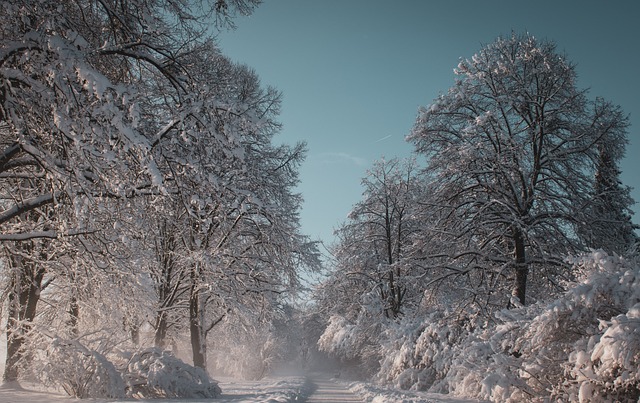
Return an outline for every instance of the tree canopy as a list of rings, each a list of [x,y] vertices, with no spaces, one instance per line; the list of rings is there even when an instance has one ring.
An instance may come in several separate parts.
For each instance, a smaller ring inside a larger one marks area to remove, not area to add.
[[[487,282],[510,284],[513,295],[520,303],[525,304],[529,273],[536,273],[535,282],[557,281],[568,276],[563,262],[566,255],[584,249],[584,241],[577,235],[581,212],[592,203],[591,194],[598,157],[598,145],[612,142],[624,147],[628,122],[617,107],[600,99],[588,100],[586,90],[577,89],[575,68],[564,55],[557,53],[554,42],[538,40],[529,35],[514,35],[491,43],[470,59],[461,61],[456,70],[459,78],[447,94],[442,95],[429,107],[421,110],[409,140],[415,144],[417,152],[427,157],[428,184],[441,218],[441,242],[455,247],[445,259],[452,269],[462,272],[481,270]]]
[[[2,1],[0,64],[0,236],[4,253],[0,265],[7,289],[8,345],[6,381],[17,380],[19,366],[28,367],[29,354],[23,354],[29,343],[42,347],[48,337],[82,339],[87,334],[109,335],[82,312],[93,312],[107,322],[122,322],[134,348],[141,343],[140,332],[149,323],[154,329],[154,344],[167,348],[176,338],[174,332],[190,332],[193,364],[206,369],[206,337],[217,324],[249,309],[260,310],[282,305],[300,288],[300,273],[319,266],[315,244],[300,232],[298,213],[303,199],[294,189],[298,182],[298,170],[306,155],[306,144],[276,145],[272,138],[279,131],[280,94],[276,89],[263,86],[252,68],[234,63],[222,54],[214,41],[215,29],[229,28],[237,14],[250,14],[260,1],[251,0],[183,1],[147,0],[113,1],[9,1]],[[262,326],[278,318],[276,309],[272,315],[243,316]],[[51,329],[39,319],[46,313]],[[76,350],[81,357],[91,346]]]

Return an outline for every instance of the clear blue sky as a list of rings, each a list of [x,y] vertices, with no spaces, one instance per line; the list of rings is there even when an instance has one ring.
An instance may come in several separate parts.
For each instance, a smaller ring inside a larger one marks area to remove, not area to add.
[[[497,0],[428,1],[352,0],[267,0],[250,16],[237,19],[237,29],[219,34],[220,46],[226,55],[255,69],[264,84],[274,86],[283,92],[281,121],[284,127],[276,141],[290,143],[306,141],[310,150],[302,170],[300,190],[305,199],[301,219],[303,232],[330,245],[333,240],[333,230],[342,222],[361,195],[360,181],[373,162],[381,157],[408,156],[413,149],[404,140],[414,122],[419,106],[428,106],[433,99],[453,85],[453,69],[461,58],[468,58],[500,35],[528,32],[537,37],[553,40],[577,67],[580,88],[590,88],[590,97],[601,96],[621,106],[631,119],[627,157],[622,166],[624,183],[635,188],[632,194],[635,200],[640,200],[640,28],[640,1],[544,0],[535,1]],[[636,204],[634,222],[640,222],[640,205]]]

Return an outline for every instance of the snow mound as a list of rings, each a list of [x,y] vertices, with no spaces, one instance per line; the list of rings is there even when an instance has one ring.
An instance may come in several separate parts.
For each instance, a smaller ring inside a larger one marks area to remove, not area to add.
[[[126,385],[127,396],[134,398],[218,398],[221,394],[221,390],[217,383],[210,380],[204,370],[187,364],[177,358],[170,352],[154,348],[149,348],[133,354],[129,360],[125,370],[122,375]]]

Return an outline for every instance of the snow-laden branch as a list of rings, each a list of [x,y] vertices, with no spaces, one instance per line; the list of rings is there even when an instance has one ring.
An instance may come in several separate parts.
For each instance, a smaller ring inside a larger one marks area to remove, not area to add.
[[[0,225],[19,215],[37,208],[51,203],[59,196],[59,192],[53,192],[29,199],[17,203],[10,208],[0,213]]]
[[[35,231],[20,233],[0,234],[0,241],[21,241],[41,238],[56,239],[63,236],[73,236],[84,235],[89,234],[95,231],[81,231],[75,230],[62,232],[54,230],[48,230],[46,231]]]
[[[21,241],[39,238],[47,238],[54,239],[58,237],[58,232],[54,230],[49,230],[47,231],[39,231],[23,233],[7,234],[0,234],[0,241]]]
[[[21,148],[19,143],[15,142],[14,143],[7,147],[0,156],[0,172],[1,172],[5,169],[5,165],[17,154],[20,152]]]

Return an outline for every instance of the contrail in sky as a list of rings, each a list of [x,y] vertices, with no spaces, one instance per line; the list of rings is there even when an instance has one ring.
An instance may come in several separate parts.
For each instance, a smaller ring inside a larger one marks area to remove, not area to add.
[[[388,135],[375,141],[373,142],[376,143],[383,141],[392,137],[391,135]]]

